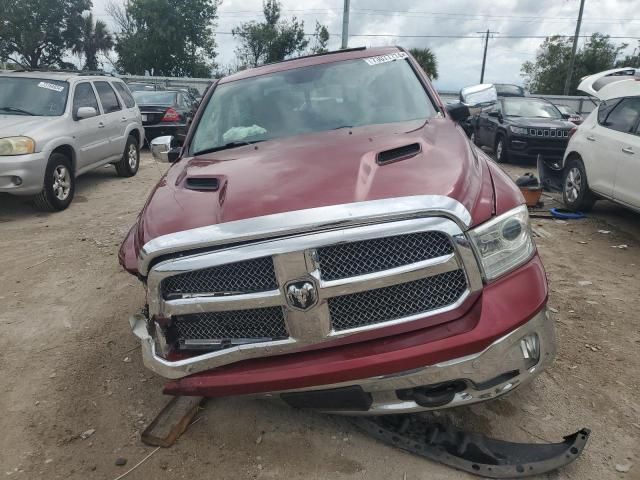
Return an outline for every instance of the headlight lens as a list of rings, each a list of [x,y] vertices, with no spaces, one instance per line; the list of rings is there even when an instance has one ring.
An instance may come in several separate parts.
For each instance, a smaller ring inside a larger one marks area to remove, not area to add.
[[[523,205],[469,231],[469,236],[481,262],[485,280],[493,280],[527,262],[533,255],[535,248],[531,235],[527,208]]]
[[[0,156],[6,156],[30,154],[35,152],[35,141],[28,137],[8,137],[4,138],[0,138]]]
[[[527,128],[514,126],[510,126],[510,129],[512,133],[523,135],[526,135],[528,131]]]

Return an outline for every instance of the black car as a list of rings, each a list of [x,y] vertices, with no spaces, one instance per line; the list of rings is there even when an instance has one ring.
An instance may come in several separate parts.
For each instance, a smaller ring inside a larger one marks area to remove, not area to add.
[[[496,89],[498,97],[526,97],[526,92],[523,87],[517,85],[509,84],[493,84]]]
[[[153,91],[166,90],[166,88],[163,84],[155,83],[129,82],[131,83],[126,84],[131,92],[142,91]]]
[[[181,142],[185,139],[189,124],[197,108],[197,102],[186,92],[174,90],[166,90],[164,91],[136,91],[132,93],[140,109],[147,142],[159,136],[171,135],[175,137]]]
[[[498,99],[497,103],[493,106],[480,113],[477,117],[471,137],[475,144],[479,146],[487,146],[494,149],[497,162],[502,163],[507,162],[511,159],[524,159],[535,160],[540,153],[547,160],[561,160],[568,143],[570,132],[575,125],[565,120],[562,113],[550,102],[544,99],[528,97],[507,97]]]

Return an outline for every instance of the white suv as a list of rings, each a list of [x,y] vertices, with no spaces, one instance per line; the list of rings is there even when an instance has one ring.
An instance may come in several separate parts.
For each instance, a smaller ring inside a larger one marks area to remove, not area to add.
[[[37,207],[48,211],[62,210],[68,207],[74,196],[76,177],[108,163],[114,164],[118,175],[128,177],[135,175],[139,167],[139,150],[145,137],[140,112],[127,86],[120,80],[110,76],[81,73],[28,71],[0,73],[0,193],[34,196]]]
[[[606,198],[640,212],[640,94],[640,69],[624,68],[606,71],[583,79],[578,89],[598,98],[601,102],[598,106],[577,129],[570,139],[564,158],[563,189],[564,202],[569,209],[574,210],[588,211],[598,198]]]

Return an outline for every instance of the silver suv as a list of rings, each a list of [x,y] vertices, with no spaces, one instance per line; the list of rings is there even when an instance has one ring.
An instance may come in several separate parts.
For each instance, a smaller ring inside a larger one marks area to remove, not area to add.
[[[140,112],[127,86],[121,80],[109,76],[78,73],[29,71],[0,73],[0,192],[34,196],[37,207],[49,211],[62,210],[68,207],[74,195],[76,177],[105,164],[114,163],[118,176],[133,177],[139,169],[139,150],[144,140],[144,131]]]

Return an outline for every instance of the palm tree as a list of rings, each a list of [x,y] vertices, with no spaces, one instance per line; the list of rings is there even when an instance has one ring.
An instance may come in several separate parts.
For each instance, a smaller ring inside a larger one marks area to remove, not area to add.
[[[82,18],[81,33],[81,37],[76,41],[72,51],[76,54],[84,54],[85,58],[84,70],[98,70],[98,65],[97,54],[101,52],[106,53],[112,49],[114,44],[112,36],[109,33],[106,24],[100,20],[94,22],[92,12]]]
[[[409,50],[409,51],[428,76],[433,80],[438,79],[438,69],[437,60],[432,50],[428,48],[413,48]]]

